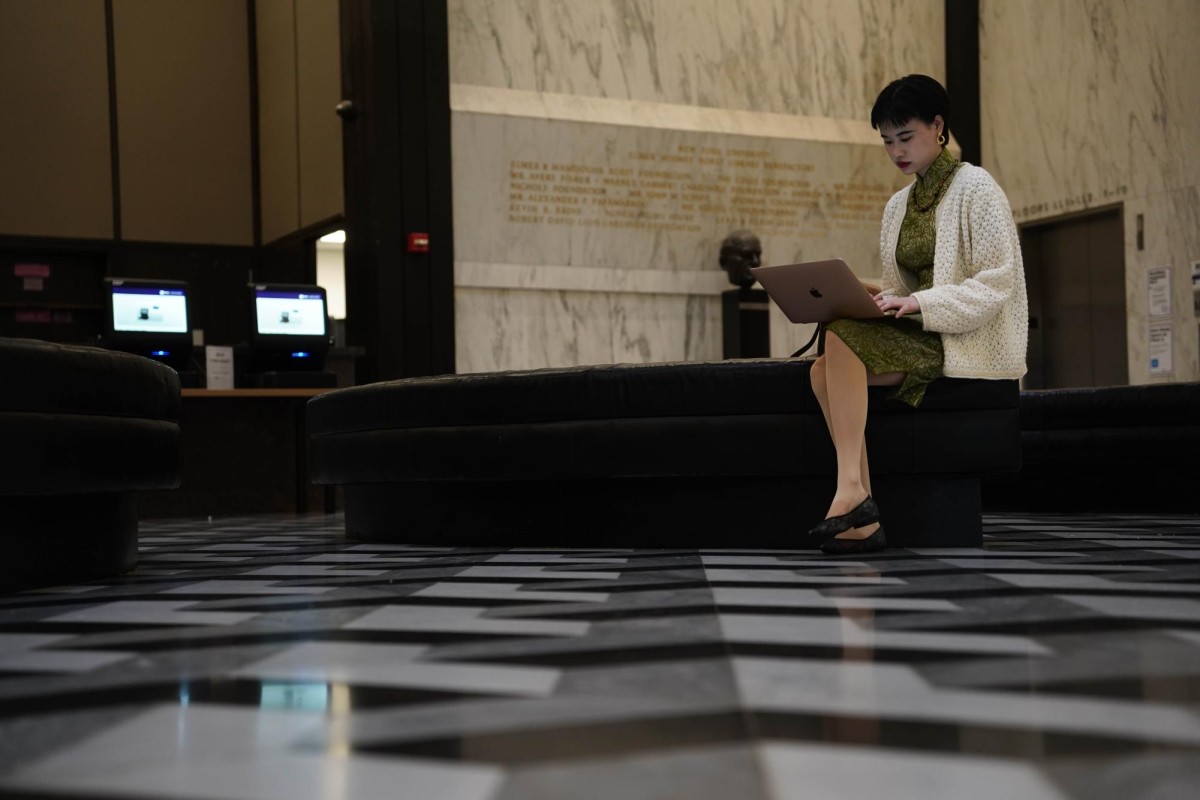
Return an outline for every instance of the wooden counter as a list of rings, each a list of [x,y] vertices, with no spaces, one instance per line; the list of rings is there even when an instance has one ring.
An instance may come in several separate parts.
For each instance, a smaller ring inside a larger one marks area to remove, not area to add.
[[[302,513],[317,509],[334,510],[337,496],[329,489],[312,485],[308,476],[307,441],[305,406],[310,398],[334,389],[330,388],[297,389],[235,389],[229,390],[183,389],[180,420],[181,436],[182,481],[179,489],[139,492],[139,514],[141,518],[226,516],[256,513]]]

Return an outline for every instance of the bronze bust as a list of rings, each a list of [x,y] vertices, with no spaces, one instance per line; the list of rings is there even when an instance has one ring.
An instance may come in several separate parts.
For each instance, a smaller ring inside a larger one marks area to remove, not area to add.
[[[721,246],[719,261],[721,268],[725,270],[731,284],[742,287],[751,287],[756,281],[749,269],[761,265],[762,248],[759,238],[749,230],[735,230],[724,239]]]

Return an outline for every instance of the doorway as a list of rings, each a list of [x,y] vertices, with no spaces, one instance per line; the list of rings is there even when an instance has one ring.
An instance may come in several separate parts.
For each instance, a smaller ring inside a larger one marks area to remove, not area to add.
[[[1020,234],[1030,305],[1028,369],[1023,388],[1042,389],[1128,385],[1124,242],[1121,206],[1081,216],[1021,227]]]

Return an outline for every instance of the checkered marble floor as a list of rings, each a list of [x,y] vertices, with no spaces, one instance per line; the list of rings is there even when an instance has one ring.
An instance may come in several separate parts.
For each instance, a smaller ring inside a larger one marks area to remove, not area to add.
[[[439,548],[347,542],[336,515],[142,523],[140,567],[121,579],[0,596],[0,796],[47,798],[456,798],[666,798],[755,800],[759,798],[1191,799],[1200,785],[1200,520],[1193,516],[988,516],[985,549],[893,550],[858,558],[829,558],[808,550],[580,550]]]

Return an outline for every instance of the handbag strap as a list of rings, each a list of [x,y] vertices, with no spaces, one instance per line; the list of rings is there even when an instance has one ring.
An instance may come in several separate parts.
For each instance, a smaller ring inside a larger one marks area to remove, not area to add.
[[[816,328],[810,340],[799,349],[790,355],[789,358],[795,358],[800,356],[810,349],[817,341],[823,329],[823,325],[818,323]]]

